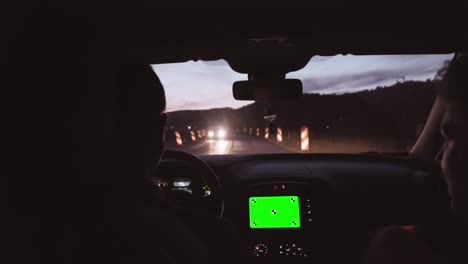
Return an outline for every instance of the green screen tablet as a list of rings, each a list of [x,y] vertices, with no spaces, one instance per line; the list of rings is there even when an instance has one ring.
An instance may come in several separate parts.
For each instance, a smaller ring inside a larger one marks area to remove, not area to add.
[[[249,212],[250,228],[300,228],[300,217],[299,200],[298,196],[266,196],[262,197],[249,197]]]

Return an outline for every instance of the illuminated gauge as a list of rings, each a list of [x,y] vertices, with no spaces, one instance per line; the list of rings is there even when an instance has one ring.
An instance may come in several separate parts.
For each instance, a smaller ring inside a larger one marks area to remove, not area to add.
[[[203,196],[206,197],[212,196],[211,195],[211,190],[208,185],[206,185],[202,187],[203,192]]]
[[[171,188],[171,191],[178,192],[185,192],[191,194],[192,194],[192,189],[190,188],[179,188],[173,187],[175,188]]]
[[[268,255],[268,248],[265,244],[261,243],[259,243],[254,246],[254,252],[255,256],[259,257],[263,257]]]
[[[169,182],[166,180],[159,178],[157,178],[153,180],[154,183],[157,187],[162,188],[167,188],[169,186]]]
[[[191,179],[189,178],[177,178],[173,180],[172,186],[178,188],[186,188],[190,186],[191,184]]]

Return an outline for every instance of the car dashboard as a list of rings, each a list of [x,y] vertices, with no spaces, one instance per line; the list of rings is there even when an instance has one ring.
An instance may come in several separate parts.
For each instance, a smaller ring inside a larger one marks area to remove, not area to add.
[[[264,155],[212,155],[199,157],[211,167],[219,179],[224,195],[224,218],[232,223],[243,233],[253,253],[260,263],[290,262],[295,263],[309,262],[326,263],[336,263],[346,260],[352,263],[358,263],[362,254],[375,230],[389,225],[406,226],[427,226],[441,221],[448,213],[449,204],[445,186],[438,167],[434,163],[419,161],[411,158],[371,154],[268,154]],[[185,172],[179,165],[174,177],[192,183],[192,189],[199,189],[200,194],[205,190],[203,184],[195,185],[197,176],[186,166]]]

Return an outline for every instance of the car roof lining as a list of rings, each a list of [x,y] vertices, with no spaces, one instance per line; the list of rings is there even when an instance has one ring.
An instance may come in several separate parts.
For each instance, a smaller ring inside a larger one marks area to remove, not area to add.
[[[149,9],[136,11],[116,12],[112,14],[93,13],[89,15],[90,21],[98,25],[98,39],[105,51],[114,54],[125,55],[143,62],[151,64],[183,62],[194,60],[210,60],[227,59],[240,56],[251,48],[250,43],[252,39],[286,37],[292,44],[291,48],[304,56],[349,54],[358,55],[409,54],[444,54],[468,51],[468,36],[462,34],[464,25],[468,24],[466,17],[444,9],[428,11],[424,9],[396,10],[392,12],[384,12],[376,10],[352,11],[338,9],[316,12],[293,9],[260,11],[244,10],[231,13],[221,10],[170,10]],[[277,49],[274,54],[287,49]]]

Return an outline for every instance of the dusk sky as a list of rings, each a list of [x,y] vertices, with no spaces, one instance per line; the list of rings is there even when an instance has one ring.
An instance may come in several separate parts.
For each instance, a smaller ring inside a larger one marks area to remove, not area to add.
[[[444,61],[452,59],[453,54],[446,55],[390,55],[354,56],[350,55],[344,56],[340,55],[327,57],[321,56],[313,57],[306,67],[299,71],[287,74],[287,78],[296,78],[302,80],[304,93],[320,93],[324,94],[354,92],[369,89],[373,89],[379,86],[387,86],[396,83],[397,79],[404,76],[406,80],[422,80],[433,79],[436,73],[443,65]],[[224,107],[238,108],[253,102],[247,101],[235,101],[232,95],[232,83],[238,80],[246,80],[248,76],[233,71],[223,59],[218,61],[192,62],[153,65],[153,68],[158,75],[166,90],[167,104],[167,111],[219,108]]]

